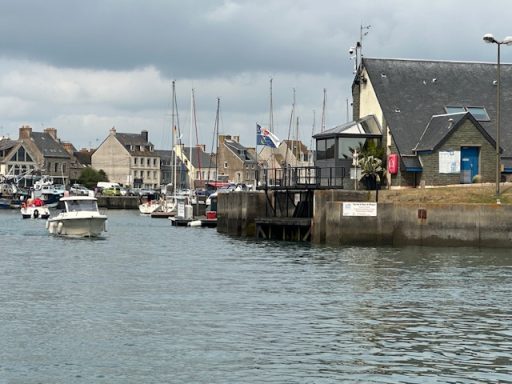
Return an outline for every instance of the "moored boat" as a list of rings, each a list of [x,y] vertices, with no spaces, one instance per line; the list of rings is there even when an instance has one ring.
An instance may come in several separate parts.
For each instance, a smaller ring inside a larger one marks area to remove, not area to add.
[[[23,219],[48,219],[50,216],[50,212],[48,207],[44,203],[40,198],[36,198],[34,199],[29,199],[21,204],[20,211]]]
[[[50,217],[47,221],[47,228],[50,234],[65,236],[80,237],[96,237],[101,235],[106,229],[107,216],[100,213],[98,209],[97,199],[91,196],[70,196],[59,199],[64,205],[64,211],[54,217]]]

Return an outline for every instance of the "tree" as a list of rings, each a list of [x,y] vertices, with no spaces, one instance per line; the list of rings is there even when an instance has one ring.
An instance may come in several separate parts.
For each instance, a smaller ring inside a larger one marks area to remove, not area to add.
[[[98,182],[103,181],[109,181],[106,173],[102,170],[97,171],[91,167],[87,167],[83,169],[78,180],[80,184],[81,184],[88,188],[88,189],[92,189],[96,186]]]
[[[378,189],[380,185],[381,178],[386,170],[382,166],[382,160],[378,158],[371,155],[364,155],[358,162],[358,164],[361,169],[362,179],[366,186],[370,190],[376,190],[376,198],[378,202]]]

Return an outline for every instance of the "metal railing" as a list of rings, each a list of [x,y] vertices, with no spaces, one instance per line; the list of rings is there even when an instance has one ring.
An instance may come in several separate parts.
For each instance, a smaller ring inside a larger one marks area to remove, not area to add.
[[[263,169],[257,172],[258,189],[271,189],[275,190],[290,189],[344,189],[344,182],[347,177],[347,170],[343,167],[329,167],[321,168],[319,167],[309,166],[307,167],[291,167],[281,168]]]

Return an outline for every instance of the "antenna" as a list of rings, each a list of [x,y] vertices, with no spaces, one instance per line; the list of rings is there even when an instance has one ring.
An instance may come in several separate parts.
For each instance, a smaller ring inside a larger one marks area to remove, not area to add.
[[[363,40],[366,35],[368,35],[371,25],[363,26],[361,23],[360,28],[360,32],[359,41],[356,42],[355,46],[349,48],[350,60],[354,60],[354,74],[358,73],[360,62],[363,56],[362,52],[363,44]]]

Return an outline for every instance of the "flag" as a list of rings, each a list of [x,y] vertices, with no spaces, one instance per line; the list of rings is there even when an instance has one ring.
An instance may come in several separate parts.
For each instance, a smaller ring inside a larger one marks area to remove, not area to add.
[[[280,142],[278,138],[269,130],[260,126],[261,125],[257,124],[257,145],[270,146],[268,147],[277,148],[280,144]]]

